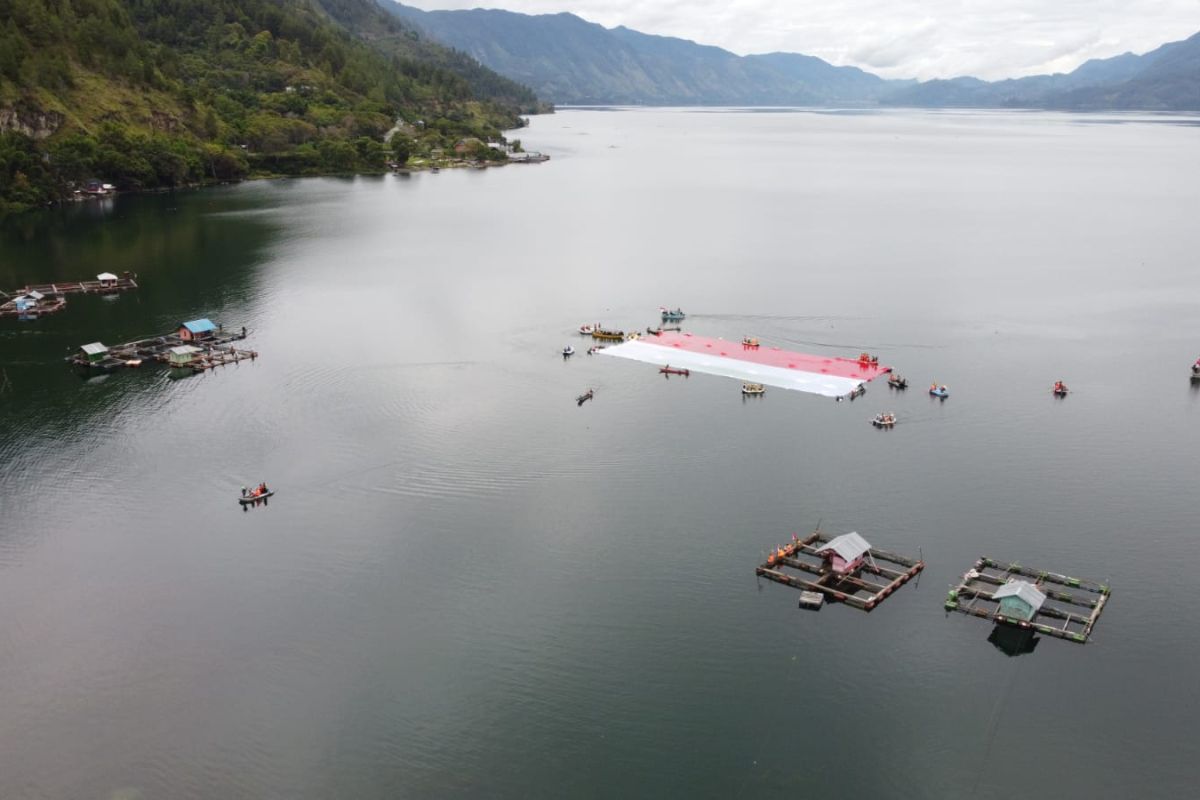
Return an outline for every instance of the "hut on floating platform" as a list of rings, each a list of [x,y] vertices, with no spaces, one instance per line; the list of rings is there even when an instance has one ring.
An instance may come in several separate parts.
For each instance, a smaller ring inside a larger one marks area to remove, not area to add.
[[[181,323],[179,328],[177,334],[181,340],[186,342],[195,341],[202,341],[213,337],[219,328],[210,319],[199,319]]]
[[[1003,616],[1029,622],[1046,601],[1046,595],[1037,589],[1034,585],[1022,580],[1012,580],[996,590],[991,597],[999,603],[998,613]]]
[[[198,354],[202,352],[200,348],[190,345],[183,345],[173,347],[168,350],[168,356],[167,361],[171,367],[186,367],[191,365],[195,360]]]
[[[104,272],[97,275],[96,278],[100,283],[102,289],[115,288],[119,279],[116,275],[108,272]]]
[[[833,572],[839,575],[851,574],[862,566],[868,555],[871,545],[860,535],[856,532],[851,532],[836,537],[815,551],[822,558]]]
[[[108,347],[99,342],[87,343],[80,348],[80,358],[86,362],[95,364],[104,360],[107,356],[109,351]]]

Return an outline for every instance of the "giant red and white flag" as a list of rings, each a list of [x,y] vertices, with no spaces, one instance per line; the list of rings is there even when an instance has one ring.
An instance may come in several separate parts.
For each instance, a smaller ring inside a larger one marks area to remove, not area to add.
[[[684,333],[665,332],[660,335],[625,342],[598,350],[598,354],[684,369],[782,388],[833,397],[846,396],[860,385],[891,372],[890,367],[853,359],[800,353],[767,346],[750,347],[738,342],[703,337]]]

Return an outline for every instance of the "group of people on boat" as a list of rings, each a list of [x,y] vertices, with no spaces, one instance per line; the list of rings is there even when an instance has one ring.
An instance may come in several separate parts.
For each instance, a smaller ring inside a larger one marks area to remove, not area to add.
[[[1200,374],[1200,358],[1198,358],[1192,366],[1192,374],[1195,376]]]
[[[744,348],[751,349],[757,349],[760,347],[760,343],[758,339],[754,337],[744,337],[742,343]]]
[[[265,481],[252,489],[248,490],[245,486],[241,487],[242,497],[256,498],[265,496],[270,493]]]
[[[896,422],[896,415],[893,413],[880,413],[872,420],[872,424],[878,427],[888,427],[893,426]]]
[[[861,352],[858,359],[860,364],[869,365],[877,365],[879,361],[878,356],[872,356],[866,352]]]
[[[1067,385],[1063,381],[1059,380],[1054,383],[1053,392],[1056,395],[1065,395],[1069,392]]]

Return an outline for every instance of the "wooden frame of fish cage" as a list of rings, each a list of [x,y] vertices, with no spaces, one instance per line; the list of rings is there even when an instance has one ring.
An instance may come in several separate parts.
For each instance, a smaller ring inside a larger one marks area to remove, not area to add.
[[[755,571],[757,576],[798,589],[819,592],[830,602],[840,602],[869,613],[901,586],[918,575],[925,568],[924,560],[909,558],[875,548],[868,549],[868,558],[857,568],[850,573],[839,576],[826,566],[824,561],[816,552],[819,547],[834,538],[818,529],[803,540],[797,540],[781,548],[782,555],[774,554],[772,558],[757,567]],[[785,567],[815,578],[811,579],[782,571]],[[885,579],[883,583],[865,579],[864,574]]]
[[[196,373],[245,360],[255,360],[258,356],[257,351],[235,349],[231,343],[245,339],[248,333],[243,330],[228,332],[221,330],[202,340],[190,342],[183,341],[177,333],[137,340],[109,347],[106,355],[98,361],[90,361],[78,354],[74,354],[65,360],[82,369],[109,372],[122,368],[135,366],[145,361],[151,361],[169,364],[169,355],[171,348],[189,344],[198,348],[194,358],[187,363],[171,365],[173,369],[186,370]]]
[[[945,602],[946,610],[992,620],[996,623],[1034,631],[1049,636],[1081,644],[1087,643],[1110,595],[1110,588],[1105,584],[1023,566],[1015,562],[1005,564],[982,556],[963,576],[958,586],[950,589]],[[995,590],[1007,583],[1011,577],[1031,578],[1047,600],[1028,622],[999,613],[999,604],[992,596]],[[1039,617],[1054,620],[1054,625],[1039,621]],[[1087,613],[1080,613],[1074,609],[1084,609]]]

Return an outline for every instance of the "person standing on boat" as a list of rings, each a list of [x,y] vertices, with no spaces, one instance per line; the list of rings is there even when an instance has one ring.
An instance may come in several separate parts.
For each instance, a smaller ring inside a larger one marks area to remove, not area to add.
[[[243,485],[241,488],[241,493],[242,497],[246,497],[247,495],[247,488]]]

